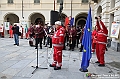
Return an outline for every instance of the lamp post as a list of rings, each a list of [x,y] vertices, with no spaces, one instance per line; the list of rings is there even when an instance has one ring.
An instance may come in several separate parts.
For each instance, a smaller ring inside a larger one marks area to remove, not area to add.
[[[72,16],[72,0],[71,1],[71,18]]]
[[[24,20],[23,11],[23,0],[22,1],[22,17]]]

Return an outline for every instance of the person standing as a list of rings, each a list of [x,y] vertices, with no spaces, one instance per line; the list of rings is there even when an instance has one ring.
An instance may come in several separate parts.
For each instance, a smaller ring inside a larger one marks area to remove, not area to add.
[[[3,39],[4,37],[4,28],[3,24],[1,24],[0,29],[0,35]]]
[[[20,25],[20,30],[19,30],[21,33],[21,39],[23,39],[23,29],[25,29],[21,26]]]
[[[28,39],[28,28],[26,23],[25,30],[25,39]]]
[[[10,37],[8,38],[13,38],[13,32],[12,27],[13,27],[11,23],[9,31]]]
[[[79,25],[76,29],[77,33],[76,38],[76,43],[78,49],[79,40],[80,40],[81,31]]]
[[[55,24],[56,31],[52,37],[52,42],[54,50],[53,59],[53,63],[49,65],[51,66],[49,67],[54,67],[54,70],[60,70],[62,65],[62,51],[64,44],[64,36],[63,29],[61,25],[61,22],[60,21],[56,21]]]
[[[96,17],[97,22],[96,26],[97,24],[97,32],[98,30],[97,34],[96,47],[96,53],[98,61],[94,63],[99,63],[98,67],[99,65],[101,67],[105,66],[104,56],[106,48],[107,40],[108,31],[104,24],[101,20],[101,19],[100,15],[99,17]]]
[[[68,32],[70,33],[69,35],[69,39],[70,43],[69,41],[70,48],[68,49],[74,51],[74,50],[76,42],[76,37],[77,33],[75,27],[76,26],[74,26],[70,28],[72,29]]]
[[[95,25],[95,28],[92,32],[92,53],[96,52],[95,51],[96,43],[96,37],[97,31],[97,27]]]
[[[45,34],[43,38],[43,45],[46,45],[46,41],[47,35],[47,24],[45,24],[44,28]]]
[[[84,31],[84,27],[82,27],[81,31],[80,40],[81,46],[79,50],[81,50],[78,52],[82,52],[83,50],[82,39],[83,39]]]
[[[34,26],[32,22],[28,30],[29,42],[30,47],[31,46],[35,46],[34,42],[35,40],[34,41],[35,37],[35,24]]]
[[[38,25],[36,25],[35,32],[35,39],[36,43],[35,44],[36,48],[35,49],[39,48],[38,47],[39,42],[40,44],[40,49],[42,49],[42,41],[45,34],[43,23],[43,21],[40,21]]]
[[[13,44],[19,46],[19,34],[18,36],[19,32],[19,26],[18,26],[15,24],[12,28],[13,31],[15,44]]]
[[[31,38],[34,37],[35,33],[34,29],[35,31],[35,26],[32,22],[28,30],[29,34],[30,39]]]
[[[48,41],[48,45],[50,42],[50,47],[48,48],[52,48],[52,40],[51,36],[53,36],[54,32],[54,28],[53,27],[55,26],[51,26],[49,30],[48,39],[49,43]]]

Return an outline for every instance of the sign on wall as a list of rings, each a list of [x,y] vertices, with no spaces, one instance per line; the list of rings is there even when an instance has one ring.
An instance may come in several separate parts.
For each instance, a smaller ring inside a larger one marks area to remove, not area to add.
[[[1,24],[0,28],[0,32],[3,32],[3,26]]]
[[[110,37],[114,38],[118,38],[119,35],[120,25],[119,23],[112,23],[111,30],[111,32]]]
[[[4,22],[4,24],[5,30],[9,30],[10,22]]]

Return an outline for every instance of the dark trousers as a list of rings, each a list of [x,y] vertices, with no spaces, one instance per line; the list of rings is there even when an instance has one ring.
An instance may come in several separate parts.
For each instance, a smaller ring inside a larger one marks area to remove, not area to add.
[[[70,44],[70,49],[74,50],[76,42],[76,40],[72,40],[72,44]]]
[[[44,36],[43,41],[43,45],[45,45],[46,37],[47,36]]]
[[[83,48],[83,46],[81,42],[80,52],[82,52]]]
[[[66,37],[64,37],[64,43],[63,50],[67,49],[66,48],[66,44],[65,46],[66,41]]]
[[[50,40],[50,46],[52,49],[52,38],[48,39]]]
[[[78,47],[79,42],[80,38],[79,40],[80,37],[77,37],[76,39],[77,49]]]
[[[40,44],[40,48],[42,48],[42,39],[44,38],[36,38],[35,40],[36,42],[35,44],[37,49],[38,45],[39,44]]]

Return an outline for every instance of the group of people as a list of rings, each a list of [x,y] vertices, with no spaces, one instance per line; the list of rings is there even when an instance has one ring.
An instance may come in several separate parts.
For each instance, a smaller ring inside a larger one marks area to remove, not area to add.
[[[43,23],[43,22],[44,21],[40,20],[37,26],[32,24],[31,25],[29,30],[30,32],[30,36],[31,38],[34,37],[36,42],[35,45],[35,49],[38,49],[38,44],[40,45],[40,49],[42,49],[42,42],[43,40],[43,45],[44,43],[45,47],[49,44],[46,44],[50,42],[52,45],[52,46],[50,44],[50,48],[52,48],[53,45],[54,50],[53,57],[53,63],[49,65],[51,66],[49,67],[54,67],[54,70],[58,70],[61,69],[62,63],[62,52],[64,45],[65,32],[65,28],[61,26],[61,22],[60,21],[56,21],[54,26],[52,27],[48,27],[47,29],[46,24],[44,28]],[[47,43],[45,44],[43,38],[46,38],[47,36]]]
[[[42,48],[42,44],[45,45],[46,48],[48,44],[49,45],[51,46],[48,48],[52,48],[52,46],[54,50],[53,57],[53,63],[50,64],[50,67],[54,67],[54,70],[60,70],[62,65],[62,50],[65,50],[67,45],[68,47],[69,45],[69,50],[70,50],[74,51],[75,45],[78,49],[78,45],[82,42],[82,38],[84,33],[84,28],[83,26],[79,27],[71,26],[68,24],[68,25],[64,27],[60,21],[56,21],[54,26],[48,26],[46,23],[45,26],[42,20],[40,20],[37,24],[33,24],[31,23],[30,27],[25,29],[26,38],[34,38],[35,40],[35,49],[39,49],[37,48],[40,47],[41,50]],[[104,56],[106,48],[107,41],[107,37],[108,31],[104,24],[101,20],[101,19],[100,15],[99,17],[96,17],[96,24],[95,28],[92,32],[92,52],[96,52],[96,56],[98,60],[94,63],[99,63],[98,67],[99,66],[105,66]],[[14,46],[15,45],[19,46],[19,37],[20,27],[15,24],[14,26],[10,26],[10,34],[12,33],[14,35],[15,42]],[[80,52],[82,52],[83,47],[81,43]],[[10,35],[11,39],[13,36],[11,35]],[[38,45],[39,43],[39,46]]]

